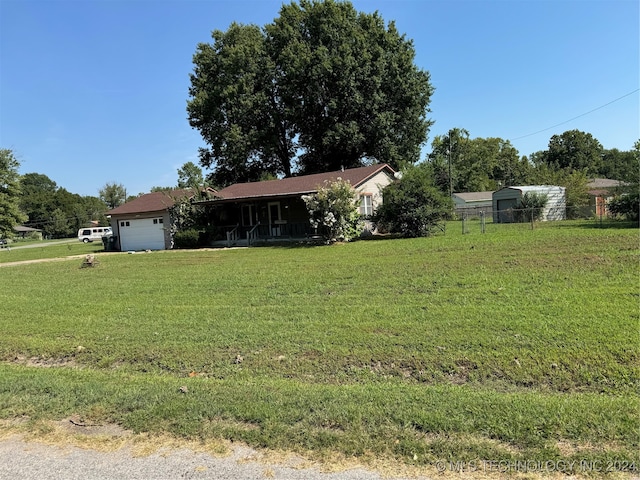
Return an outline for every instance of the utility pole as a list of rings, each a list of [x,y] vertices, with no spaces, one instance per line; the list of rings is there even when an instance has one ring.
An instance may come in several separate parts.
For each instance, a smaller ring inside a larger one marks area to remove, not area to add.
[[[451,199],[453,194],[452,181],[452,166],[451,162],[452,144],[452,130],[449,130],[449,138],[448,159],[448,166],[449,188],[449,196]]]

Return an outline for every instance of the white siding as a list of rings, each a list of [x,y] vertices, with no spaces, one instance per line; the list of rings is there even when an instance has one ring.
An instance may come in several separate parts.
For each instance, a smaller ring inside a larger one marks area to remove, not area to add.
[[[372,197],[373,210],[375,211],[383,202],[382,193],[382,189],[394,181],[392,177],[385,172],[379,172],[368,180],[356,187],[357,191],[361,194],[370,194]]]
[[[548,201],[542,213],[542,221],[564,220],[566,217],[566,199],[564,187],[543,185],[541,186],[528,186],[506,187],[493,193],[492,201],[493,205],[493,220],[495,223],[505,220],[500,214],[500,209],[504,210],[517,204],[525,193],[530,192],[547,195]]]

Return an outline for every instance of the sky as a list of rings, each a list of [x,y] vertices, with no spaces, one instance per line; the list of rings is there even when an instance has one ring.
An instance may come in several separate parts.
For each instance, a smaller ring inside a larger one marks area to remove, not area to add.
[[[198,147],[206,147],[199,134],[188,124],[186,109],[193,56],[199,43],[210,43],[212,30],[226,30],[232,22],[264,26],[278,16],[283,1],[261,0],[0,0],[0,148],[10,148],[21,163],[20,173],[41,173],[72,193],[95,197],[106,183],[121,183],[131,195],[149,191],[154,186],[176,186],[178,169],[188,161],[198,164]],[[414,42],[416,66],[429,72],[434,89],[428,116],[434,122],[422,152],[426,154],[434,137],[455,127],[467,129],[471,138],[499,137],[512,142],[522,156],[547,149],[551,136],[576,129],[592,134],[607,149],[631,150],[640,136],[640,67],[639,2],[635,0],[354,0],[356,10],[379,13],[385,21],[394,21],[398,30]]]

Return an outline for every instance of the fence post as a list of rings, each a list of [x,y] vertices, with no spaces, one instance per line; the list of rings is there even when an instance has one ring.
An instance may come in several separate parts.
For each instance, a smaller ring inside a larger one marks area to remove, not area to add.
[[[530,214],[531,228],[533,231],[534,227],[534,210],[532,206],[530,209]]]

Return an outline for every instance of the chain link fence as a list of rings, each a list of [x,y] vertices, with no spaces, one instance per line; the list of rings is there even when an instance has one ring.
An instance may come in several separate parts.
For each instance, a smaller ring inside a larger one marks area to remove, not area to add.
[[[491,207],[473,207],[456,210],[456,218],[460,224],[459,227],[463,234],[476,233],[487,233],[500,230],[531,230],[543,226],[547,228],[566,225],[566,220],[576,221],[597,228],[607,228],[626,225],[628,223],[614,217],[601,208],[598,215],[593,207],[585,206],[581,207],[566,207],[564,213],[559,220],[540,220],[540,213],[534,209],[521,209],[513,208],[494,212]],[[455,226],[450,224],[448,228]]]

